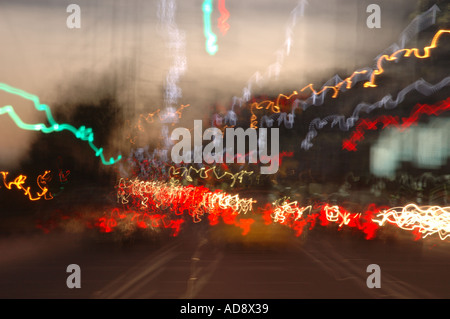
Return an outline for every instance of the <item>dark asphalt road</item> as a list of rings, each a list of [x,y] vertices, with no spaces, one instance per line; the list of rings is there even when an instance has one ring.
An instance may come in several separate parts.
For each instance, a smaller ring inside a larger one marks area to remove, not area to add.
[[[88,235],[58,233],[9,236],[0,239],[0,298],[119,298],[168,299],[190,298],[250,299],[359,298],[449,298],[450,267],[450,245],[438,240],[425,240],[417,242],[404,238],[385,240],[366,241],[354,234],[319,228],[310,231],[307,237],[297,238],[293,236],[288,244],[267,245],[218,242],[212,240],[210,235],[193,227],[183,232],[177,237],[169,237],[156,240],[141,238],[123,244]],[[66,285],[66,267],[70,264],[78,264],[81,268],[81,289],[69,289]],[[365,271],[369,264],[378,264],[381,268],[381,288],[369,289],[365,283],[369,274]]]

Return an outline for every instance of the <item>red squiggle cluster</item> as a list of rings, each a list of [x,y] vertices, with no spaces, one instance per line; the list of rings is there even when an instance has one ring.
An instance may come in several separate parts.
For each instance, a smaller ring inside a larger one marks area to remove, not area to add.
[[[340,230],[345,226],[358,229],[364,232],[367,240],[375,238],[376,231],[380,226],[372,219],[382,210],[374,205],[370,205],[366,211],[362,213],[351,213],[342,207],[336,205],[324,204],[320,204],[305,206],[299,206],[297,202],[291,202],[287,199],[282,199],[266,206],[263,214],[266,225],[277,223],[287,226],[294,230],[296,236],[300,236],[308,224],[310,230],[314,228],[319,220],[321,226],[326,226],[331,223],[337,223]]]
[[[449,98],[434,105],[421,104],[417,104],[413,109],[410,116],[406,118],[402,118],[402,122],[401,124],[398,116],[393,116],[383,115],[373,120],[363,119],[359,121],[349,139],[343,141],[342,149],[350,151],[356,151],[356,144],[360,141],[364,139],[365,131],[370,130],[377,130],[379,124],[383,124],[382,129],[389,127],[395,127],[401,131],[406,129],[418,122],[420,116],[424,114],[429,116],[433,115],[437,116],[446,111],[450,110],[450,98]]]
[[[349,227],[356,228],[362,231],[366,234],[366,239],[369,240],[375,238],[376,232],[378,228],[378,224],[373,221],[373,219],[381,210],[374,205],[372,205],[363,213],[350,213],[343,208],[336,205],[332,206],[325,204],[322,208],[320,212],[319,218],[321,222],[321,225],[326,226],[328,223],[333,222],[338,224],[341,229],[344,225]]]
[[[58,227],[58,222],[70,224],[71,219],[78,219],[88,228],[96,227],[102,232],[109,233],[115,230],[127,230],[136,228],[158,230],[166,229],[171,230],[173,236],[177,236],[183,224],[189,219],[195,224],[205,221],[211,226],[218,225],[220,221],[227,225],[231,225],[242,229],[242,235],[247,235],[259,216],[266,226],[280,224],[294,230],[296,236],[300,236],[308,225],[312,230],[319,222],[321,226],[336,224],[339,230],[345,227],[353,228],[364,233],[367,240],[374,239],[380,226],[393,225],[400,229],[411,231],[417,240],[437,233],[442,241],[450,237],[450,207],[408,205],[404,207],[378,207],[372,204],[359,212],[351,212],[342,206],[325,203],[317,203],[306,206],[302,206],[286,197],[280,199],[259,209],[253,209],[253,204],[257,202],[251,198],[243,198],[220,191],[212,191],[202,186],[182,186],[174,182],[169,183],[154,181],[130,180],[121,178],[117,187],[117,200],[124,208],[114,208],[100,216],[77,215],[70,217],[64,214],[58,214],[57,218],[38,223],[38,227],[47,232]]]
[[[96,221],[95,226],[99,228],[101,232],[109,233],[113,231],[121,222],[130,225],[134,224],[139,228],[145,229],[150,228],[154,229],[159,228],[172,229],[172,235],[177,236],[181,229],[181,224],[185,221],[182,218],[174,219],[167,214],[150,213],[131,210],[125,210],[121,212],[118,208],[114,208]]]
[[[272,204],[273,206],[267,208],[264,214],[266,224],[279,223],[287,226],[295,230],[297,237],[301,235],[306,225],[309,224],[311,230],[319,220],[321,225],[326,226],[332,223],[337,224],[339,229],[346,227],[354,228],[363,232],[367,240],[374,239],[379,228],[389,224],[398,227],[399,229],[411,231],[416,240],[430,236],[434,234],[438,234],[440,239],[444,240],[450,237],[450,207],[430,206],[418,206],[414,204],[409,204],[403,207],[396,207],[392,208],[384,207],[378,207],[373,204],[369,205],[365,211],[360,213],[352,213],[340,206],[327,204],[320,204],[313,206],[302,207],[298,206],[297,202],[290,202],[287,200],[281,200]]]
[[[217,224],[220,216],[226,224],[232,224],[243,229],[243,235],[248,233],[254,220],[250,218],[248,219],[238,218],[238,215],[252,212],[252,204],[256,202],[252,199],[242,199],[237,195],[231,195],[218,190],[213,192],[207,188],[202,186],[182,186],[175,183],[169,183],[154,181],[142,181],[138,179],[130,180],[121,178],[119,182],[117,194],[117,198],[118,202],[127,206],[132,206],[139,212],[137,216],[132,217],[141,224],[153,220],[154,216],[165,212],[177,216],[189,215],[195,224],[201,221],[206,214],[211,226]],[[165,223],[163,218],[163,225],[171,225],[166,222]],[[177,226],[183,222],[177,221]]]
[[[309,229],[313,229],[316,224],[318,214],[310,214],[313,208],[312,206],[300,207],[296,201],[292,202],[288,199],[284,198],[279,200],[278,200],[271,204],[267,204],[262,212],[264,223],[268,225],[279,223],[279,224],[284,225],[294,230],[297,237],[302,234],[306,225],[310,224]]]
[[[243,236],[249,234],[251,227],[256,221],[257,213],[261,216],[266,228],[276,224],[285,226],[293,230],[296,237],[302,235],[308,225],[311,231],[317,224],[326,227],[331,224],[337,225],[338,229],[352,228],[365,234],[365,239],[370,240],[375,238],[379,229],[388,225],[394,226],[400,229],[409,231],[414,235],[416,240],[437,234],[442,241],[450,237],[450,207],[428,206],[420,207],[414,204],[409,204],[404,207],[387,208],[377,207],[373,204],[361,212],[353,213],[341,206],[324,203],[306,206],[301,206],[296,202],[283,198],[271,204],[267,204],[264,209],[259,209],[247,218],[243,218],[238,212],[229,207],[225,209],[218,204],[210,210],[205,221],[211,226],[217,226],[221,221],[225,224],[241,228]],[[129,230],[140,229],[146,229],[158,232],[162,230],[169,230],[172,236],[176,236],[180,233],[182,225],[186,222],[186,214],[177,213],[156,207],[143,209],[135,208],[115,208],[108,210],[100,217],[89,214],[76,214],[71,216],[60,213],[54,218],[38,222],[37,227],[47,233],[59,227],[73,228],[73,221],[78,222],[80,227],[97,228],[104,233],[111,233],[115,231],[125,233]],[[189,218],[195,218],[188,211]],[[190,200],[181,200],[186,203]]]
[[[401,229],[410,230],[416,235],[416,240],[438,232],[442,240],[448,238],[448,208],[433,207],[433,214],[429,213],[430,209],[426,208],[422,210],[411,204],[401,211],[409,213],[406,219],[406,213],[395,219],[391,218],[395,209],[384,207],[378,207],[374,204],[369,205],[364,211],[354,213],[338,205],[333,205],[326,203],[318,203],[306,206],[302,206],[288,198],[282,198],[260,209],[253,211],[252,204],[257,202],[252,199],[242,199],[237,195],[232,195],[219,191],[213,192],[204,187],[186,186],[168,183],[121,179],[118,188],[118,201],[124,204],[131,204],[134,208],[121,213],[117,208],[111,211],[108,217],[102,217],[97,225],[104,232],[111,232],[120,220],[125,220],[127,216],[131,216],[131,221],[141,228],[172,228],[174,237],[178,234],[186,216],[190,216],[194,223],[199,223],[206,214],[210,226],[217,225],[221,219],[226,225],[233,225],[242,229],[242,235],[247,235],[250,231],[250,227],[255,221],[255,214],[261,215],[266,226],[273,224],[280,224],[288,227],[295,231],[295,236],[300,236],[308,224],[311,231],[319,222],[322,227],[333,223],[337,225],[339,230],[345,227],[353,228],[363,232],[367,240],[374,239],[379,228],[385,224],[385,220]],[[405,227],[406,221],[411,224],[412,220],[420,226]],[[249,218],[242,218],[243,214],[253,213]],[[389,216],[380,221],[380,216]],[[418,232],[417,229],[424,229],[426,224],[426,230]],[[415,207],[415,210],[407,207]]]

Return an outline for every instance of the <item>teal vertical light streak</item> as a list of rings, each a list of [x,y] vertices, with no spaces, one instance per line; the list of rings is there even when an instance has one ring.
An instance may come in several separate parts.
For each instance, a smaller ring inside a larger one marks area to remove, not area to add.
[[[218,45],[216,44],[217,38],[217,36],[212,32],[211,25],[211,16],[213,9],[213,1],[211,0],[205,0],[203,3],[202,7],[204,24],[204,34],[206,38],[206,50],[210,55],[214,55],[218,50]]]

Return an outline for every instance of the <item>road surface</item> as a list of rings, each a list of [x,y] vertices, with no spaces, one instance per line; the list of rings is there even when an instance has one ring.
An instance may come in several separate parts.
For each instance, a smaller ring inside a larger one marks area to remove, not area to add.
[[[4,236],[0,239],[0,298],[80,298],[197,299],[261,299],[350,298],[449,298],[450,267],[450,254],[449,245],[438,240],[413,241],[407,238],[395,237],[388,240],[367,241],[349,232],[317,227],[304,236],[275,244],[263,243],[246,243],[214,240],[210,229],[190,227],[181,232],[177,237],[164,236],[158,239],[140,236],[125,243],[107,239],[107,234],[100,236],[85,233],[75,234],[56,232],[45,234],[36,233]],[[67,268],[71,264],[78,264],[81,270],[81,288],[70,289],[66,286]],[[368,275],[367,266],[371,264],[378,264],[381,270],[381,288],[368,288],[366,282]]]

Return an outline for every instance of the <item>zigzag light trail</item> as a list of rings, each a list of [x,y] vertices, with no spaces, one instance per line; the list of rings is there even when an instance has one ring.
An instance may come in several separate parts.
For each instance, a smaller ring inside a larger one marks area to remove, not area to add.
[[[44,111],[50,126],[46,126],[44,123],[31,124],[25,123],[17,114],[12,106],[8,105],[0,108],[0,115],[8,114],[18,127],[25,130],[40,131],[47,134],[49,133],[58,132],[65,130],[70,131],[77,138],[83,141],[87,141],[92,150],[94,150],[96,156],[100,157],[103,164],[106,165],[111,165],[121,160],[122,156],[120,155],[115,159],[111,157],[108,162],[106,161],[103,152],[103,148],[99,148],[94,145],[94,134],[91,128],[87,128],[83,125],[78,129],[69,124],[60,124],[55,121],[51,113],[50,107],[48,105],[42,104],[37,96],[26,92],[3,83],[0,83],[0,90],[16,95],[33,102],[35,108],[39,111]]]
[[[280,101],[281,99],[286,100],[292,100],[290,99],[294,97],[299,95],[298,94],[295,90],[291,95],[287,96],[283,94],[279,94],[275,102],[268,100],[267,100],[260,102],[255,102],[251,103],[250,108],[251,114],[250,127],[256,129],[258,128],[257,123],[257,115],[255,114],[255,110],[260,110],[262,109],[269,110],[274,113],[280,113]]]
[[[370,104],[363,102],[358,104],[355,108],[352,115],[347,118],[343,115],[339,115],[337,114],[328,116],[322,119],[318,118],[312,120],[309,126],[309,130],[304,140],[302,141],[301,146],[303,149],[307,150],[313,146],[311,142],[318,134],[318,130],[322,129],[327,124],[331,123],[331,127],[334,127],[337,123],[342,131],[348,131],[359,119],[359,114],[362,112],[369,113],[374,110],[381,108],[392,109],[404,101],[406,95],[413,91],[417,91],[423,95],[428,96],[435,93],[450,84],[450,76],[445,78],[438,83],[434,85],[431,84],[422,79],[420,79],[404,88],[397,94],[397,98],[394,100],[390,94],[385,96],[380,100],[372,104]]]
[[[414,124],[419,120],[419,116],[423,114],[430,115],[439,115],[443,112],[450,110],[450,97],[448,99],[434,105],[421,104],[417,104],[414,108],[410,116],[402,119],[403,123],[401,125],[397,116],[390,116],[384,115],[372,120],[361,120],[356,126],[349,139],[344,140],[342,148],[349,151],[356,151],[356,143],[364,138],[364,134],[366,130],[373,130],[377,129],[377,124],[381,123],[383,124],[382,129],[393,126],[402,131]]]
[[[422,31],[436,23],[436,16],[437,12],[441,11],[439,7],[435,4],[426,11],[419,15],[414,18],[408,26],[404,29],[399,37],[398,43],[394,43],[375,58],[376,62],[383,55],[390,53],[391,54],[397,50],[405,48],[406,43],[408,42],[415,36]]]
[[[397,55],[404,53],[403,56],[405,57],[409,57],[412,55],[419,59],[422,59],[430,57],[430,50],[436,48],[439,38],[444,34],[449,34],[450,30],[439,30],[434,36],[429,46],[427,46],[423,49],[424,53],[420,54],[418,48],[406,49],[401,49],[395,52],[390,55],[384,55],[379,58],[377,62],[377,70],[373,71],[370,78],[370,81],[365,83],[363,87],[376,87],[375,80],[376,77],[384,72],[382,65],[384,60],[389,61],[394,61],[399,58]]]
[[[253,174],[253,171],[249,171],[243,170],[237,173],[233,174],[229,172],[225,172],[221,174],[217,172],[217,167],[215,166],[208,168],[203,167],[199,169],[194,168],[196,167],[190,166],[189,168],[183,167],[178,168],[172,165],[169,169],[169,175],[173,177],[180,175],[180,176],[185,178],[189,182],[193,181],[191,174],[192,171],[198,174],[200,178],[207,179],[214,176],[216,180],[220,180],[226,178],[224,177],[229,177],[232,181],[229,187],[234,187],[237,180],[242,183],[244,176],[249,176]],[[212,171],[214,175],[208,175]]]
[[[400,46],[395,43],[385,50],[375,58],[376,64],[377,64],[379,59],[390,51],[391,54],[401,49],[404,49],[406,43],[414,36],[423,30],[435,24],[436,11],[440,11],[439,6],[435,5],[429,9],[421,14],[415,17],[413,21],[404,29],[400,36],[400,40],[401,44]],[[363,68],[352,76],[356,78],[351,81],[354,83],[356,83],[366,78],[363,76],[356,76],[358,75],[363,74],[369,75],[373,72],[373,68]],[[317,105],[323,104],[324,100],[324,96],[322,93],[321,97],[315,97],[317,96],[313,95],[312,100],[312,104]],[[337,80],[339,79],[342,81],[337,75],[328,81],[323,85],[327,86],[330,81],[333,81],[337,83],[341,81]],[[303,108],[306,109],[307,105],[305,100],[303,103]],[[343,89],[350,88],[348,85],[343,88],[340,86],[341,91]],[[318,98],[322,100],[317,101]]]
[[[450,30],[443,30],[436,32],[431,41],[430,45],[423,47],[424,54],[420,53],[418,48],[404,49],[400,49],[389,55],[383,55],[378,58],[377,63],[377,68],[375,69],[366,68],[355,71],[348,77],[341,81],[339,77],[333,78],[322,86],[320,90],[314,89],[314,85],[311,83],[302,88],[300,92],[308,90],[311,92],[311,96],[305,100],[295,99],[291,112],[293,117],[296,108],[301,104],[302,109],[305,110],[311,105],[319,105],[323,104],[326,95],[329,90],[333,92],[332,98],[337,98],[341,91],[351,89],[354,85],[356,83],[363,80],[367,80],[364,84],[364,88],[373,88],[378,86],[375,82],[376,77],[384,73],[383,62],[386,61],[397,61],[401,57],[411,57],[413,56],[419,59],[429,58],[431,54],[431,50],[437,48],[439,39],[445,34],[450,34]],[[274,113],[279,113],[279,105],[273,101],[267,100],[251,105],[252,113],[254,116],[254,110],[257,106],[261,110],[261,105],[270,103],[274,105],[270,110]],[[252,128],[257,128],[256,121],[254,117],[251,122]],[[278,101],[280,97],[285,96],[284,94],[280,94],[275,101]],[[338,82],[332,85],[328,84],[328,82]],[[294,91],[292,95],[298,95],[297,91]]]
[[[405,45],[412,37],[428,27],[435,24],[436,16],[436,12],[441,10],[435,5],[429,9],[416,17],[402,32],[400,38],[401,45],[400,46],[395,43],[385,50],[375,58],[377,64],[381,57],[387,54],[388,51],[396,52],[404,48]],[[357,71],[351,76],[344,81],[337,75],[336,75],[325,83],[322,87],[326,87],[333,88],[334,93],[333,97],[337,97],[338,92],[341,90],[350,89],[352,83],[356,83],[363,80],[368,80],[368,78],[373,72],[373,68],[364,68]],[[300,102],[304,111],[311,105],[321,105],[324,103],[326,90],[320,90],[320,95],[314,94],[309,98],[303,101],[299,99],[296,100],[291,112],[292,121],[284,121],[286,127],[292,129],[294,112]],[[266,121],[268,125],[272,125],[273,121],[264,116],[266,119],[261,119],[261,122]],[[314,92],[312,84],[309,84],[302,89],[310,88]],[[242,100],[235,97],[232,107],[234,107],[236,100],[240,100],[242,105]],[[227,117],[233,119],[234,112],[232,109],[230,116]],[[328,87],[332,82],[339,87]],[[343,87],[344,82],[347,82],[347,85]],[[281,126],[281,120],[277,125]],[[277,114],[279,112],[275,112],[272,116]],[[300,10],[304,11],[304,7]]]
[[[402,32],[400,38],[401,45],[400,46],[395,43],[385,50],[375,58],[375,62],[379,60],[381,56],[385,55],[389,52],[394,52],[404,48],[404,46],[412,37],[428,27],[435,24],[436,16],[436,12],[441,10],[435,5],[429,9],[416,17],[414,19]],[[303,101],[296,100],[295,108],[292,109],[292,117],[297,106],[300,102],[304,110],[311,105],[323,105],[326,91],[324,91],[318,96],[313,94],[311,97]],[[241,107],[243,102],[250,100],[250,88],[248,87],[244,90],[244,94],[242,98],[234,97],[233,99],[232,110],[229,111],[225,120],[233,126],[235,122],[234,106],[238,101]],[[369,79],[367,76],[373,72],[373,68],[363,68],[351,77],[353,83]],[[332,79],[328,80],[323,86],[329,86],[333,81],[335,85],[340,82],[345,82],[336,74]],[[307,1],[302,1],[301,6],[296,6],[300,11],[300,15],[303,15],[304,7],[307,3]],[[343,90],[350,87],[352,83],[348,83],[343,88],[341,84],[339,89]],[[285,42],[289,50],[290,46],[290,42],[288,38]],[[289,121],[287,126],[285,121],[286,128],[289,128],[293,125]],[[303,89],[312,88],[312,84],[305,86]],[[256,79],[260,79],[259,73],[255,73]],[[268,120],[267,121],[270,123],[274,122],[269,119]],[[287,34],[289,34],[290,29],[287,29]],[[337,97],[337,91],[333,94]],[[274,111],[274,115],[278,113]],[[277,125],[281,125],[280,121]],[[295,22],[295,15],[294,17],[294,24]]]
[[[419,59],[429,58],[431,54],[430,50],[436,48],[440,37],[444,34],[450,34],[450,30],[441,29],[433,37],[430,45],[423,48],[424,53],[421,55],[418,48],[404,49],[400,49],[396,51],[390,55],[383,55],[378,58],[377,63],[377,69],[370,72],[370,81],[364,83],[364,88],[373,87],[378,87],[375,83],[376,77],[384,73],[383,64],[384,60],[389,62],[398,60],[403,52],[403,57],[409,57],[413,56]],[[321,88],[321,90],[317,91],[314,89],[313,84],[310,84],[301,89],[302,92],[306,89],[310,89],[313,95],[319,95],[329,89],[335,93],[331,97],[336,98],[343,85],[348,89],[352,87],[354,77],[360,74],[368,74],[367,70],[357,70],[352,75],[340,82],[333,86],[325,86]]]

